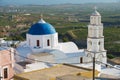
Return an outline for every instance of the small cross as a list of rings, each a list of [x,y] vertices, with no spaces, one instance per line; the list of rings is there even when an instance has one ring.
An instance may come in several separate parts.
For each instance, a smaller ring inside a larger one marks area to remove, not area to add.
[[[43,14],[41,14],[40,18],[41,16],[41,20],[43,18]]]
[[[95,12],[97,9],[96,5],[94,8]]]

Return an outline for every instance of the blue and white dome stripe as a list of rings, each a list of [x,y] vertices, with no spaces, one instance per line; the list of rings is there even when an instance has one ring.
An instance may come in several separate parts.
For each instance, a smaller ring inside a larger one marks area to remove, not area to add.
[[[47,23],[42,19],[37,23],[32,25],[28,32],[28,34],[35,35],[45,35],[57,33],[56,32],[55,28],[51,25],[52,24]]]

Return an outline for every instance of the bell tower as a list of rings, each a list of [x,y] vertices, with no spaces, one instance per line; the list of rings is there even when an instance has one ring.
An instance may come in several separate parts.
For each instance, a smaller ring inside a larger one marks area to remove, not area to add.
[[[85,59],[85,62],[89,62],[92,61],[92,57],[95,56],[95,58],[98,62],[99,61],[106,63],[107,62],[106,58],[107,60],[106,54],[106,50],[104,48],[104,43],[103,28],[103,24],[101,22],[101,17],[100,13],[96,10],[96,7],[95,10],[90,17],[90,24],[88,26],[88,32],[87,43],[86,58],[88,59]]]

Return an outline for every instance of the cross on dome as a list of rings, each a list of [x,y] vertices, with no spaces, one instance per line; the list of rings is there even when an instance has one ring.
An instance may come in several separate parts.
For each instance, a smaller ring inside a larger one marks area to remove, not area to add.
[[[43,14],[41,14],[40,18],[42,19],[43,18]]]
[[[92,14],[93,16],[97,15],[95,16],[100,16],[100,14],[97,10],[97,7],[95,5],[94,10],[95,10]]]
[[[43,19],[43,14],[42,13],[40,17],[41,19],[41,20],[37,22],[40,23],[46,23]]]

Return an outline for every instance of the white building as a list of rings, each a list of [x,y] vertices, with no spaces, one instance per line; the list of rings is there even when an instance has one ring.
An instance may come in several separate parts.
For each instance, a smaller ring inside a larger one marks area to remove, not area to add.
[[[95,11],[90,17],[90,24],[88,26],[88,33],[87,44],[87,48],[86,50],[82,49],[83,50],[78,49],[77,45],[75,43],[71,42],[59,43],[58,40],[58,34],[55,29],[51,24],[47,23],[42,19],[38,22],[35,24],[33,24],[26,35],[26,41],[21,43],[19,47],[15,50],[21,55],[26,56],[31,59],[33,60],[54,63],[72,63],[70,64],[77,63],[81,63],[81,64],[85,62],[91,62],[94,56],[95,56],[96,61],[100,61],[104,63],[107,63],[106,50],[104,48],[104,43],[103,28],[103,24],[101,22],[101,17],[100,13],[95,10]],[[44,53],[48,55],[44,56],[46,55],[43,56]],[[31,66],[32,69],[33,66]],[[27,71],[29,71],[28,68]],[[30,68],[30,64],[29,67]]]
[[[55,63],[80,63],[80,57],[86,56],[85,55],[84,50],[79,50],[76,44],[72,42],[59,43],[58,40],[58,34],[55,29],[51,24],[47,23],[42,19],[40,21],[35,24],[33,24],[26,35],[26,41],[21,43],[19,47],[16,49],[19,54],[25,56],[26,56],[35,60],[36,59],[38,58],[34,58],[33,59],[33,55],[36,56],[33,54],[39,54],[39,57],[40,57],[42,56],[42,60],[39,58],[39,59],[39,60],[47,62],[51,61]],[[43,53],[47,53],[51,55],[47,55],[43,57]]]
[[[26,36],[27,38],[27,45],[31,48],[33,52],[40,52],[40,50],[45,49],[56,49],[58,46],[58,34],[55,30],[55,29],[51,24],[47,23],[46,23],[42,18],[39,22],[31,26],[31,27],[28,32]]]

